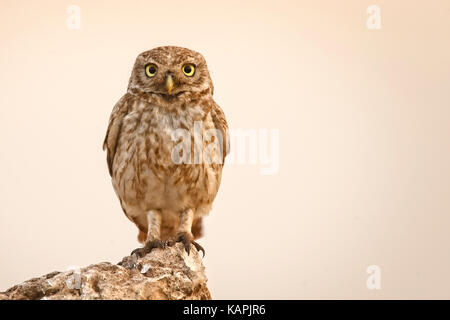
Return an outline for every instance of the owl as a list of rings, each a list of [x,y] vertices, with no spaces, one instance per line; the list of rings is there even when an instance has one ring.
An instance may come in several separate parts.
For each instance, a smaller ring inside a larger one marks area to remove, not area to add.
[[[204,254],[204,249],[195,240],[202,236],[202,218],[209,213],[220,184],[225,157],[229,149],[228,126],[223,111],[213,99],[213,86],[205,59],[200,53],[184,48],[172,46],[163,46],[141,53],[136,59],[129,81],[127,91],[113,108],[103,146],[107,153],[107,163],[113,187],[125,214],[139,229],[138,240],[145,245],[131,252],[141,257],[154,249],[181,242],[188,254],[192,246]]]

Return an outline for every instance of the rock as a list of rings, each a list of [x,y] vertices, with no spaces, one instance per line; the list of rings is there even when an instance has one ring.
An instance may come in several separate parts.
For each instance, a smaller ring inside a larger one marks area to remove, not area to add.
[[[117,265],[106,262],[91,265],[82,269],[64,272],[53,272],[43,276],[26,281],[11,288],[4,292],[0,292],[0,300],[13,299],[40,300],[70,299],[81,300],[100,299],[136,299],[140,300],[151,299],[185,299],[189,300],[200,299],[211,299],[210,293],[206,285],[207,280],[201,258],[195,247],[191,249],[190,256],[186,253],[182,244],[178,243],[164,249],[155,249],[143,258],[126,257]]]

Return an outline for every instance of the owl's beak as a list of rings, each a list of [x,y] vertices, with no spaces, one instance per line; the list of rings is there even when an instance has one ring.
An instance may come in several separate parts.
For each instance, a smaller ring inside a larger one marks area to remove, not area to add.
[[[169,95],[170,95],[174,87],[174,83],[173,78],[171,74],[168,74],[166,78],[166,87]]]

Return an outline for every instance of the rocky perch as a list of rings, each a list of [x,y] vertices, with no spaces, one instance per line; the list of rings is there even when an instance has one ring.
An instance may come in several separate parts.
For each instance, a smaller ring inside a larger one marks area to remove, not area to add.
[[[95,264],[76,270],[64,272],[53,272],[43,276],[26,281],[11,288],[4,292],[0,292],[0,300],[9,299],[45,300],[66,299],[82,300],[99,299],[113,300],[122,299],[185,299],[189,300],[202,299],[212,299],[206,284],[207,280],[201,256],[194,247],[188,256],[182,244],[178,243],[173,246],[162,249],[155,249],[147,255],[141,258],[127,256],[116,265],[106,262]]]

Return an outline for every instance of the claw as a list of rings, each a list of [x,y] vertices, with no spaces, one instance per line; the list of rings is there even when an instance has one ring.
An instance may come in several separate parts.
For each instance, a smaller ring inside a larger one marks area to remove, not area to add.
[[[192,241],[192,243],[196,248],[198,252],[202,252],[202,258],[206,257],[205,256],[205,251],[203,247],[201,245],[194,241]]]
[[[206,256],[205,255],[205,251],[203,247],[201,245],[194,241],[192,235],[191,235],[187,233],[181,233],[177,235],[175,242],[180,242],[183,244],[186,251],[188,255],[190,254],[191,246],[192,245],[196,248],[198,252],[202,251],[202,257]]]
[[[140,258],[151,252],[153,249],[158,248],[163,248],[165,247],[165,243],[158,239],[156,240],[148,241],[145,245],[144,247],[133,250],[130,255],[132,256],[134,254],[138,257]]]
[[[186,242],[184,243],[185,249],[188,255],[190,254],[190,250],[191,246],[189,242]]]

